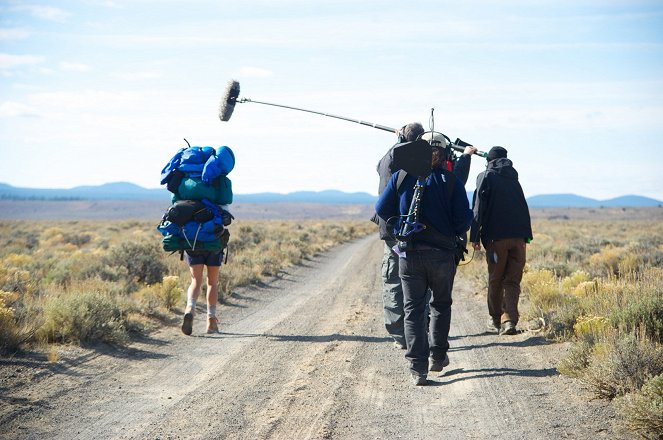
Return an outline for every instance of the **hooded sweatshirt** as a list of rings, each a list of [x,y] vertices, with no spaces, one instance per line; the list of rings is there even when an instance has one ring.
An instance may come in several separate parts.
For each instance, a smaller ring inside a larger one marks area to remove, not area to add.
[[[518,180],[518,172],[513,168],[512,161],[506,158],[499,158],[489,162],[486,170],[478,175],[473,200],[473,220],[470,235],[470,242],[479,242],[479,237],[483,242],[508,238],[522,238],[528,242],[532,237],[531,223],[528,206],[521,186]]]

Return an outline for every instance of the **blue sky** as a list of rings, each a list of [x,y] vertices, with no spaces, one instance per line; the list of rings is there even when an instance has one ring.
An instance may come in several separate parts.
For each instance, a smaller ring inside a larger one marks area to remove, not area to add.
[[[243,97],[335,114],[394,127],[417,120],[427,127],[434,107],[435,129],[487,150],[494,145],[505,146],[518,171],[526,195],[568,193],[601,199],[636,193],[663,201],[663,2],[631,0],[449,1],[307,1],[299,0],[257,1],[81,0],[38,2],[1,0],[0,11],[0,182],[26,187],[59,188],[127,181],[149,188],[159,187],[159,170],[188,138],[192,145],[231,146],[238,162],[230,176],[236,193],[332,189],[377,193],[376,162],[397,139],[391,133],[336,119],[252,103],[238,104],[229,122],[218,120],[219,101],[230,78],[239,81]],[[470,191],[486,160],[475,158],[467,187]]]

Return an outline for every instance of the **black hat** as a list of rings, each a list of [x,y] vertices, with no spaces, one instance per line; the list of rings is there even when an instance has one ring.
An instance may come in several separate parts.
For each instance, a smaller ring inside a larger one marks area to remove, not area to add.
[[[489,151],[487,157],[487,161],[491,161],[495,159],[502,158],[506,158],[507,156],[507,150],[504,148],[500,146],[493,146]]]

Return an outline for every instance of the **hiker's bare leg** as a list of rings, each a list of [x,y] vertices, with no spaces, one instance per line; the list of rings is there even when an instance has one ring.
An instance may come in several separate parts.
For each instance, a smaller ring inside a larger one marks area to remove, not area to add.
[[[208,316],[216,316],[216,305],[218,301],[218,285],[220,266],[207,266],[207,304]]]
[[[204,264],[198,264],[190,266],[191,282],[187,291],[187,310],[195,311],[195,304],[200,293],[203,280],[203,274]]]

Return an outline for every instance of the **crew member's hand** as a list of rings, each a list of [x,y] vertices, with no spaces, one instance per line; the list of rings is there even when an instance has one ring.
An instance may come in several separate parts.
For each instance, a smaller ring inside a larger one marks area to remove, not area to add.
[[[466,154],[471,155],[477,152],[478,150],[477,148],[471,145],[469,145],[464,149],[463,154]]]
[[[475,251],[479,251],[481,250],[481,246],[480,242],[473,242],[472,244],[473,248]]]

